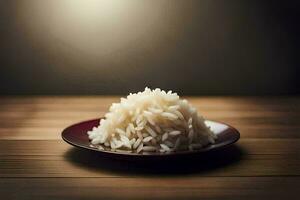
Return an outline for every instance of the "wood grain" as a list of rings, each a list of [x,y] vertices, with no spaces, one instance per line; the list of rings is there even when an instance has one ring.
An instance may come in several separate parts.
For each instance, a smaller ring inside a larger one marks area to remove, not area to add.
[[[241,132],[241,138],[237,145],[227,149],[194,159],[176,160],[157,163],[129,163],[125,161],[109,160],[100,157],[94,153],[75,149],[61,140],[60,134],[63,129],[73,123],[103,116],[112,102],[118,101],[120,97],[103,96],[55,97],[31,96],[0,97],[0,196],[6,199],[64,199],[68,198],[77,199],[211,199],[221,198],[230,199],[280,199],[284,198],[297,199],[297,190],[300,184],[300,97],[186,97],[206,118],[228,123],[236,127]]]
[[[275,199],[297,199],[297,193],[295,193],[300,183],[300,179],[293,177],[228,177],[224,178],[216,177],[190,177],[142,178],[133,178],[32,178],[28,179],[18,178],[4,178],[0,183],[0,193],[8,199],[87,199],[185,199]],[[10,190],[14,187],[14,191]]]

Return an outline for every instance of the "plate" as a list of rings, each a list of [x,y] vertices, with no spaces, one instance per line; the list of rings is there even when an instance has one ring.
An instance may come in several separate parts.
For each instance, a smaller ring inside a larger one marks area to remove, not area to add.
[[[88,150],[95,151],[105,157],[122,158],[126,159],[131,158],[152,157],[156,158],[167,157],[172,157],[176,156],[189,155],[202,154],[206,152],[223,148],[228,146],[234,143],[239,140],[240,134],[237,129],[231,126],[224,123],[208,120],[205,121],[206,125],[210,126],[212,130],[218,137],[215,143],[200,149],[190,151],[190,150],[174,152],[166,153],[161,153],[157,152],[142,154],[134,153],[120,152],[110,151],[109,149],[101,150],[95,146],[91,144],[86,131],[92,130],[92,128],[99,125],[100,119],[95,119],[82,122],[72,125],[68,127],[63,130],[62,135],[63,140],[72,145],[77,147]]]

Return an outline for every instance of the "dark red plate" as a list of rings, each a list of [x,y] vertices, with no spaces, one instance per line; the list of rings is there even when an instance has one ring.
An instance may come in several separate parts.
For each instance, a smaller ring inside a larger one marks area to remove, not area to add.
[[[76,147],[99,152],[101,154],[106,157],[125,158],[125,159],[130,158],[158,157],[162,157],[169,156],[167,157],[182,155],[198,154],[226,147],[236,142],[240,137],[239,132],[233,127],[229,125],[223,123],[207,120],[204,122],[211,127],[212,131],[218,135],[218,139],[217,139],[215,144],[209,145],[204,148],[198,150],[188,151],[182,151],[167,153],[160,153],[156,152],[144,154],[118,152],[107,150],[100,150],[96,147],[90,143],[87,133],[90,130],[94,127],[99,125],[99,119],[95,119],[93,120],[85,121],[70,126],[63,130],[62,135],[63,140],[72,145]]]

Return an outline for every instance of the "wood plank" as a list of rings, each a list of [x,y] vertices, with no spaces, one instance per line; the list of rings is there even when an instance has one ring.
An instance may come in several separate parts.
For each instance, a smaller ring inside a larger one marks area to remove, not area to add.
[[[0,128],[30,128],[34,127],[41,128],[55,127],[62,128],[72,123],[104,115],[111,103],[118,100],[119,97],[31,97],[16,98],[1,98],[0,113]],[[260,129],[269,129],[272,127],[275,129],[285,129],[290,128],[294,130],[284,132],[291,132],[292,136],[299,135],[294,133],[299,131],[300,127],[299,120],[300,112],[297,112],[300,108],[299,98],[249,98],[228,98],[214,97],[204,98],[188,98],[201,112],[207,118],[219,121],[223,121],[237,127],[246,129],[256,127]]]
[[[277,145],[273,145],[273,150],[265,150],[268,154],[264,154],[262,145],[257,151],[254,144],[247,145],[251,152],[259,152],[262,154],[251,154],[247,153],[246,146],[229,148],[203,155],[200,157],[187,158],[179,160],[162,160],[158,162],[148,161],[150,162],[135,162],[107,159],[96,153],[70,148],[66,151],[63,146],[59,148],[54,144],[50,153],[45,153],[46,149],[39,152],[40,146],[35,146],[29,147],[22,153],[23,148],[19,147],[15,149],[6,149],[8,155],[3,155],[4,153],[0,156],[0,177],[112,177],[135,176],[163,176],[167,174],[173,174],[185,176],[198,176],[196,177],[208,176],[300,176],[300,160],[299,147],[284,151],[276,150],[276,147],[283,148],[284,144],[277,143]],[[264,149],[271,149],[272,145],[268,145]]]
[[[61,133],[63,129],[64,128],[58,127],[29,127],[19,128],[16,127],[12,128],[0,128],[0,140],[61,140]]]
[[[0,104],[17,104],[21,103],[22,104],[27,103],[25,104],[40,103],[52,103],[56,104],[61,102],[62,103],[87,103],[97,102],[100,100],[105,102],[107,101],[109,102],[113,100],[116,101],[122,96],[98,95],[86,95],[88,96],[82,95],[78,96],[74,95],[66,95],[68,96],[61,95],[57,96],[29,95],[21,96],[23,95],[13,96],[14,95],[6,96],[1,95],[0,98]],[[254,102],[257,104],[266,104],[270,105],[279,104],[284,104],[299,103],[299,96],[180,96],[191,101],[200,103],[207,102],[213,104],[219,103],[230,102],[234,101],[240,104],[249,104]]]
[[[32,111],[26,111],[22,110],[16,111],[0,111],[0,120],[16,120],[37,119],[61,119],[76,118],[80,117],[82,119],[88,119],[91,117],[99,117],[104,115],[108,109],[96,110],[91,111],[87,110],[88,111],[77,110],[75,107],[74,110],[52,110],[46,111],[41,109]],[[215,110],[205,111],[201,110],[200,113],[204,116],[209,119],[218,118],[232,119],[236,118],[243,119],[269,118],[290,118],[295,117],[300,118],[300,112],[282,111],[249,111],[245,112],[241,111],[233,111]]]
[[[186,97],[191,103],[198,107],[209,108],[214,108],[229,109],[236,108],[248,110],[252,110],[253,107],[259,110],[270,110],[268,109],[277,110],[291,110],[291,108],[299,110],[300,101],[298,97],[272,97],[266,98],[262,97],[208,97]],[[34,108],[32,107],[55,108],[59,107],[62,108],[89,108],[94,108],[95,105],[101,107],[110,105],[113,102],[118,102],[121,97],[105,97],[101,96],[95,97],[67,97],[69,96],[61,97],[42,97],[31,96],[27,97],[11,98],[0,97],[1,106],[0,108]]]
[[[261,128],[272,127],[279,128],[283,127],[284,128],[292,127],[290,128],[300,128],[300,117],[298,118],[281,119],[279,118],[263,118],[249,119],[245,119],[241,118],[241,119],[236,118],[232,119],[231,119],[223,117],[219,118],[212,119],[210,120],[214,120],[227,123],[238,128],[239,127],[249,126]],[[14,120],[2,121],[0,125],[1,128],[7,128],[40,127],[57,127],[62,128],[70,125],[74,123],[78,123],[80,121],[88,120],[84,118],[83,119],[79,118],[73,119],[62,119],[64,120],[58,119],[33,119],[27,118],[29,119],[19,120]]]
[[[260,198],[269,199],[299,199],[296,192],[300,183],[300,178],[282,177],[227,177],[223,178],[215,177],[203,177],[199,178],[191,177],[176,177],[152,178],[147,178],[57,178],[33,178],[27,179],[17,178],[3,178],[0,182],[0,191],[2,199],[95,199],[185,199],[256,199]]]
[[[35,155],[55,156],[59,156],[72,149],[75,148],[62,140],[4,140],[0,141],[0,156],[30,156]],[[252,155],[259,154],[263,155],[267,154],[272,155],[296,155],[300,156],[300,139],[250,139],[241,139],[238,141],[236,146],[238,147],[243,155]]]
[[[34,128],[30,127],[26,127],[24,128],[0,128],[0,140],[61,140],[61,132],[64,127],[52,128],[54,127],[38,127]],[[267,128],[242,127],[237,129],[241,132],[241,138],[300,138],[300,128],[271,128],[273,127]]]
[[[42,109],[31,111],[26,111],[22,110],[16,111],[0,111],[0,120],[15,120],[38,119],[61,119],[76,118],[80,117],[82,119],[86,118],[87,119],[91,117],[99,117],[104,115],[108,109],[97,110],[89,111],[90,110],[84,111],[74,108],[74,110],[52,110],[46,111]],[[234,119],[236,118],[241,119],[246,119],[269,118],[274,119],[279,118],[300,118],[300,112],[282,111],[249,111],[245,112],[241,111],[231,111],[217,110],[205,111],[201,110],[203,111],[199,111],[202,115],[209,119],[217,118]]]
[[[115,101],[108,102],[104,102],[100,101],[96,104],[78,104],[78,105],[70,103],[71,104],[41,104],[43,105],[36,104],[28,105],[24,104],[10,105],[0,105],[0,112],[6,111],[7,112],[12,111],[19,112],[17,111],[26,112],[32,112],[40,109],[46,111],[58,110],[69,111],[75,110],[80,111],[90,111],[92,112],[96,110],[108,110],[109,106]],[[298,104],[296,105],[253,105],[249,104],[243,105],[235,105],[234,103],[230,105],[226,104],[212,105],[206,104],[204,101],[203,105],[192,103],[200,112],[207,111],[241,111],[246,112],[250,110],[259,111],[287,112],[294,111],[299,111],[300,109]]]
[[[9,127],[0,127],[0,140],[61,140],[61,133],[63,129],[73,123],[76,123],[83,120],[68,120],[59,126],[51,126],[50,127],[51,123],[47,124],[47,125],[35,127],[31,126],[23,126],[20,122],[19,126]],[[245,126],[231,124],[239,130],[241,134],[241,138],[300,138],[300,126],[298,127],[280,126],[282,125],[267,126],[262,124],[261,126],[251,126],[249,125]]]
[[[19,97],[0,97],[0,196],[5,199],[100,199],[164,199],[231,199],[256,199],[260,198],[269,199],[297,199],[297,190],[300,184],[300,97],[187,97],[199,110],[206,118],[225,122],[234,126],[241,132],[241,140],[233,147],[216,152],[212,152],[199,157],[172,160],[140,162],[130,162],[103,158],[98,154],[76,149],[63,142],[60,137],[61,130],[70,124],[104,115],[111,103],[118,101],[120,97],[112,96],[103,97],[99,96],[69,96],[65,97],[49,96],[35,96]]]

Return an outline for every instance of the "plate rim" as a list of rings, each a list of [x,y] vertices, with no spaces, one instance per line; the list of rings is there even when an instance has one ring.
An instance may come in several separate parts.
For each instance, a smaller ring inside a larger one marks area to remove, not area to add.
[[[168,157],[172,156],[189,155],[210,152],[222,149],[232,145],[237,142],[240,138],[240,132],[234,127],[226,123],[219,121],[205,119],[205,121],[215,122],[216,123],[225,125],[229,127],[235,134],[235,138],[232,140],[228,140],[228,142],[220,146],[213,148],[212,146],[215,144],[209,145],[208,144],[207,148],[203,148],[191,151],[190,150],[173,152],[167,153],[151,153],[143,154],[127,152],[120,152],[104,150],[100,150],[100,149],[87,146],[76,143],[71,141],[65,137],[66,132],[71,128],[77,125],[94,121],[103,119],[105,117],[99,117],[101,118],[96,118],[82,121],[75,123],[64,128],[61,134],[62,139],[67,143],[77,148],[81,149],[94,151],[104,155],[119,156],[141,157],[162,157],[166,156]]]

